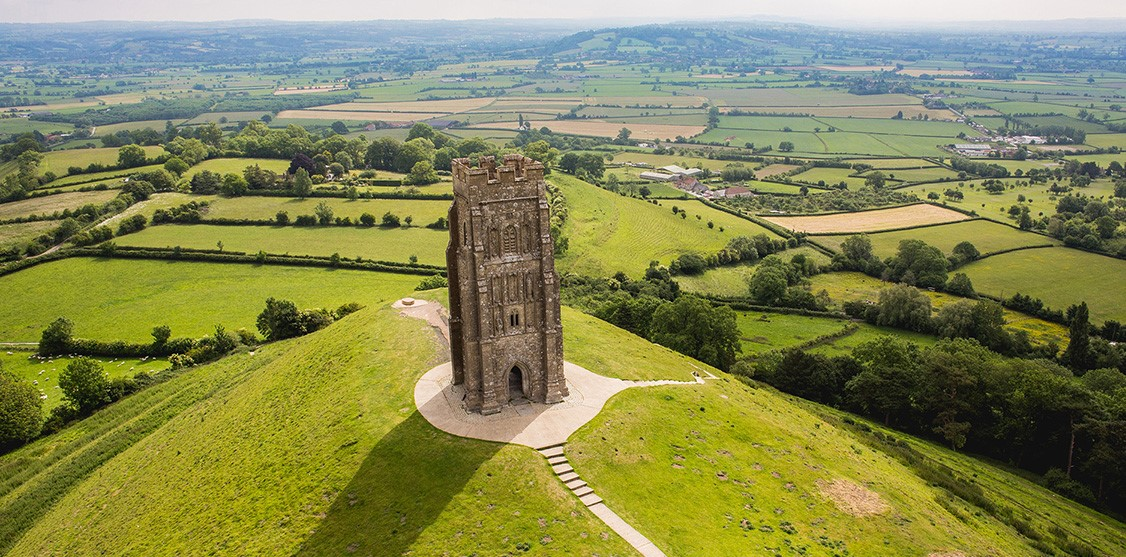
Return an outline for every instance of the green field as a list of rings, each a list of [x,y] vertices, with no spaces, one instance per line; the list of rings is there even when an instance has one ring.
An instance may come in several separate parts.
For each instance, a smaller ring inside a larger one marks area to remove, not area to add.
[[[407,262],[410,255],[417,255],[419,264],[444,265],[448,231],[427,229],[419,225],[409,228],[361,228],[353,226],[298,227],[195,225],[160,225],[113,240],[119,245],[163,248],[180,247],[194,249],[216,249],[220,241],[224,250],[254,254],[261,251],[272,254],[308,255],[329,256],[336,252],[344,257],[386,261]]]
[[[858,329],[849,335],[824,343],[810,349],[809,352],[831,356],[839,356],[850,355],[853,349],[859,345],[885,335],[891,335],[912,342],[921,347],[931,346],[937,343],[938,339],[931,335],[887,327],[881,327],[865,323],[858,323]]]
[[[440,217],[446,217],[452,202],[443,200],[358,199],[354,201],[337,198],[310,198],[304,199],[273,197],[248,196],[233,198],[220,198],[210,203],[204,218],[272,220],[279,211],[285,211],[291,220],[300,215],[314,215],[315,208],[322,202],[330,206],[335,217],[347,217],[356,223],[362,214],[369,213],[375,216],[378,222],[386,212],[391,212],[402,218],[409,216],[413,217],[413,226],[422,226],[434,222]]]
[[[72,359],[67,357],[40,358],[34,352],[20,351],[0,351],[0,358],[4,371],[15,374],[19,378],[32,384],[47,398],[43,400],[43,409],[46,414],[62,403],[63,396],[58,385],[58,376]],[[169,364],[164,360],[153,358],[138,359],[134,358],[93,358],[99,361],[110,378],[123,377],[130,377],[142,371],[154,373],[167,369]]]
[[[737,315],[739,333],[744,356],[775,350],[779,350],[808,342],[820,336],[841,331],[848,324],[847,320],[841,319],[770,313],[739,311]]]
[[[676,280],[682,289],[689,292],[703,293],[720,296],[733,297],[743,297],[748,295],[748,288],[747,281],[753,274],[758,264],[742,264],[736,265],[723,266],[706,270],[702,275],[677,275]],[[830,258],[822,253],[808,246],[802,246],[775,254],[788,262],[795,255],[802,254],[821,265],[829,264]]]
[[[410,291],[422,278],[418,276],[360,271],[278,266],[86,258],[71,258],[32,267],[0,278],[0,291],[22,293],[0,306],[0,342],[38,342],[42,329],[57,317],[65,316],[75,323],[75,336],[104,340],[151,341],[151,328],[160,325],[171,326],[174,337],[199,337],[212,332],[215,325],[223,324],[228,330],[255,329],[255,317],[261,312],[267,296],[293,300],[300,308],[317,307],[335,308],[348,301],[374,305]]]
[[[125,170],[113,170],[94,173],[78,174],[66,176],[48,183],[43,189],[53,189],[58,188],[70,190],[76,189],[82,185],[98,183],[105,183],[110,187],[119,187],[123,178],[134,173],[154,170],[163,167],[160,165],[149,165]]]
[[[960,270],[969,276],[978,291],[996,296],[1010,297],[1017,292],[1042,299],[1049,308],[1064,310],[1070,305],[1086,301],[1089,307],[1092,322],[1099,323],[1105,320],[1126,321],[1126,296],[1122,295],[1121,286],[1126,283],[1126,261],[1063,247],[1016,251],[984,259],[970,264]]]
[[[221,158],[207,160],[195,165],[184,173],[184,177],[189,179],[200,172],[205,170],[221,174],[234,173],[241,175],[247,166],[259,165],[263,170],[269,170],[279,174],[283,173],[288,170],[290,162],[286,160],[254,158]]]
[[[12,224],[0,224],[0,248],[16,245],[20,245],[28,241],[32,240],[56,227],[57,223],[49,221],[39,221],[35,222]]]
[[[114,198],[119,193],[115,190],[102,190],[104,191],[71,192],[28,199],[0,204],[0,220],[5,220],[36,215],[48,215],[68,209],[76,209],[88,204],[100,205]]]
[[[844,272],[836,272],[817,275],[811,278],[812,288],[814,292],[826,289],[838,310],[843,302],[854,300],[878,301],[880,291],[890,287],[890,283],[860,273]],[[1045,344],[1053,341],[1062,348],[1068,344],[1068,334],[1067,327],[1011,310],[1004,309],[1004,317],[1007,329],[1027,331],[1033,344]],[[923,290],[924,294],[931,298],[932,308],[936,311],[946,304],[964,299],[949,294]],[[992,293],[982,289],[974,278],[973,283],[978,291]],[[1014,253],[1033,253],[1044,250],[1037,249],[1017,252]],[[896,331],[896,334],[912,335],[906,331]],[[958,271],[967,271],[968,266]]]
[[[801,173],[792,176],[792,180],[814,184],[818,184],[823,181],[825,186],[834,186],[842,181],[846,183],[849,189],[856,189],[865,185],[865,178],[849,176],[855,172],[851,169],[815,167]]]
[[[76,166],[84,168],[91,164],[95,163],[109,166],[117,164],[119,148],[94,148],[92,149],[72,149],[47,152],[39,168],[41,174],[50,171],[61,177],[67,175],[69,167]],[[164,152],[164,148],[160,146],[143,147],[149,159],[158,156]]]
[[[1014,222],[1007,212],[1014,205],[1028,206],[1031,215],[1035,218],[1055,214],[1059,195],[1048,191],[1049,185],[1043,184],[1029,185],[1026,181],[1016,178],[1003,179],[1007,189],[997,194],[988,192],[981,187],[983,180],[974,180],[963,182],[954,182],[927,184],[903,188],[899,191],[913,194],[921,198],[926,198],[928,193],[935,192],[941,195],[939,202],[964,210],[973,211],[982,217],[1004,222]],[[1098,179],[1086,188],[1074,188],[1071,193],[1099,198],[1110,198],[1113,194],[1113,182],[1108,179]],[[949,189],[960,191],[965,198],[960,201],[949,200],[942,194]],[[1018,196],[1024,196],[1025,201],[1020,201]]]
[[[417,555],[468,554],[488,547],[507,552],[526,542],[543,555],[628,555],[629,547],[598,520],[555,478],[545,460],[530,448],[462,439],[435,430],[413,407],[412,391],[418,376],[445,358],[429,326],[385,307],[372,307],[308,337],[275,344],[190,371],[126,399],[63,432],[1,458],[0,514],[11,519],[0,524],[0,550],[14,556],[56,552],[62,554],[192,554],[203,551],[272,555],[413,554]],[[408,289],[397,289],[392,297],[409,293]]]
[[[983,256],[998,251],[1021,247],[1045,245],[1059,245],[1058,241],[1052,238],[982,219],[977,219],[934,226],[930,226],[898,231],[870,233],[866,236],[871,240],[874,253],[881,258],[894,256],[901,241],[911,239],[921,240],[942,250],[945,254],[950,255],[954,246],[964,241],[971,242]],[[851,235],[814,236],[815,241],[838,252],[841,244]]]
[[[734,237],[742,235],[752,236],[761,233],[773,234],[756,224],[708,207],[697,201],[664,200],[660,206],[638,199],[624,197],[580,181],[572,177],[556,173],[550,179],[561,188],[567,201],[569,215],[565,228],[570,250],[556,262],[561,272],[574,272],[591,276],[607,276],[621,270],[634,277],[641,274],[651,261],[657,260],[666,265],[681,254],[691,252],[707,254],[720,250]],[[674,205],[687,212],[687,218],[682,219],[670,211]],[[708,221],[714,222],[715,228],[707,228]]]

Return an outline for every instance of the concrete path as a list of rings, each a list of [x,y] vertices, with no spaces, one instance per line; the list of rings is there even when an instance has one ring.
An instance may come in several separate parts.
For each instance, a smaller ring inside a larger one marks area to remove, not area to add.
[[[562,402],[551,405],[530,402],[504,406],[499,413],[486,416],[466,411],[464,387],[452,385],[452,364],[447,362],[428,371],[415,385],[414,398],[419,412],[435,427],[458,436],[499,442],[520,444],[536,449],[545,457],[559,479],[596,516],[646,557],[665,557],[664,553],[643,535],[614,513],[572,467],[564,454],[564,444],[571,434],[594,418],[612,396],[628,388],[664,385],[695,385],[704,383],[701,372],[713,380],[717,377],[698,367],[693,373],[694,381],[629,381],[601,376],[570,362],[564,362],[564,372],[569,392]],[[405,315],[427,320],[449,345],[448,321],[440,304],[407,298],[392,304]]]

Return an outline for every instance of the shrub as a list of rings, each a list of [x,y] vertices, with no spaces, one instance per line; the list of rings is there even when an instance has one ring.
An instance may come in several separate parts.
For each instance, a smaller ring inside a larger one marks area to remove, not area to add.
[[[36,388],[0,367],[0,448],[14,446],[35,438],[40,432],[43,423],[42,412],[42,400]]]
[[[109,392],[109,381],[102,365],[95,360],[83,357],[71,361],[59,377],[59,386],[64,394],[64,399],[82,414],[87,414],[110,401]]]
[[[45,328],[41,335],[41,339],[38,348],[38,353],[43,356],[57,355],[66,354],[70,349],[73,339],[73,322],[64,317],[59,317]]]
[[[415,288],[416,291],[431,290],[431,289],[448,287],[448,279],[440,275],[433,275],[422,280]]]

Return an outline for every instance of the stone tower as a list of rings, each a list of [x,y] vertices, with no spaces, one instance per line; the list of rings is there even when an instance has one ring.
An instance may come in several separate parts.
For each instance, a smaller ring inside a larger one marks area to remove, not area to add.
[[[562,335],[558,281],[555,273],[549,215],[542,164],[521,155],[506,155],[499,167],[493,157],[482,157],[475,169],[468,159],[455,159],[452,164],[455,199],[449,211],[450,240],[447,249],[449,286],[451,348],[454,385],[465,385],[467,410],[488,414],[499,412],[502,406],[522,399],[540,403],[558,403],[568,394],[563,372]]]

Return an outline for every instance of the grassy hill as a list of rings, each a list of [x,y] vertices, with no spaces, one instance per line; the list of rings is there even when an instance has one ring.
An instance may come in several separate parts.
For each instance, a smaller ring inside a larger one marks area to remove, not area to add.
[[[308,337],[278,343],[191,370],[111,406],[80,423],[0,459],[0,550],[12,555],[69,554],[284,554],[439,555],[486,554],[631,555],[633,551],[596,519],[553,478],[545,461],[530,449],[456,438],[433,429],[413,408],[412,391],[415,380],[445,354],[423,322],[404,318],[385,306],[368,308]],[[842,421],[839,414],[762,388],[753,388],[723,376],[706,384],[634,389],[614,397],[600,416],[572,437],[567,453],[577,469],[616,511],[671,555],[757,554],[810,555],[924,555],[941,551],[963,551],[965,555],[1035,555],[1029,535],[1049,547],[1080,539],[1097,554],[1112,554],[1126,544],[1126,526],[1064,500],[1015,475],[935,446],[899,436],[928,465],[944,471],[935,478],[878,447],[874,436]],[[564,311],[567,359],[609,375],[633,379],[686,379],[700,364],[577,312]],[[939,486],[945,478],[980,488],[991,503],[989,512]],[[873,516],[855,516],[837,506],[878,495]]]

